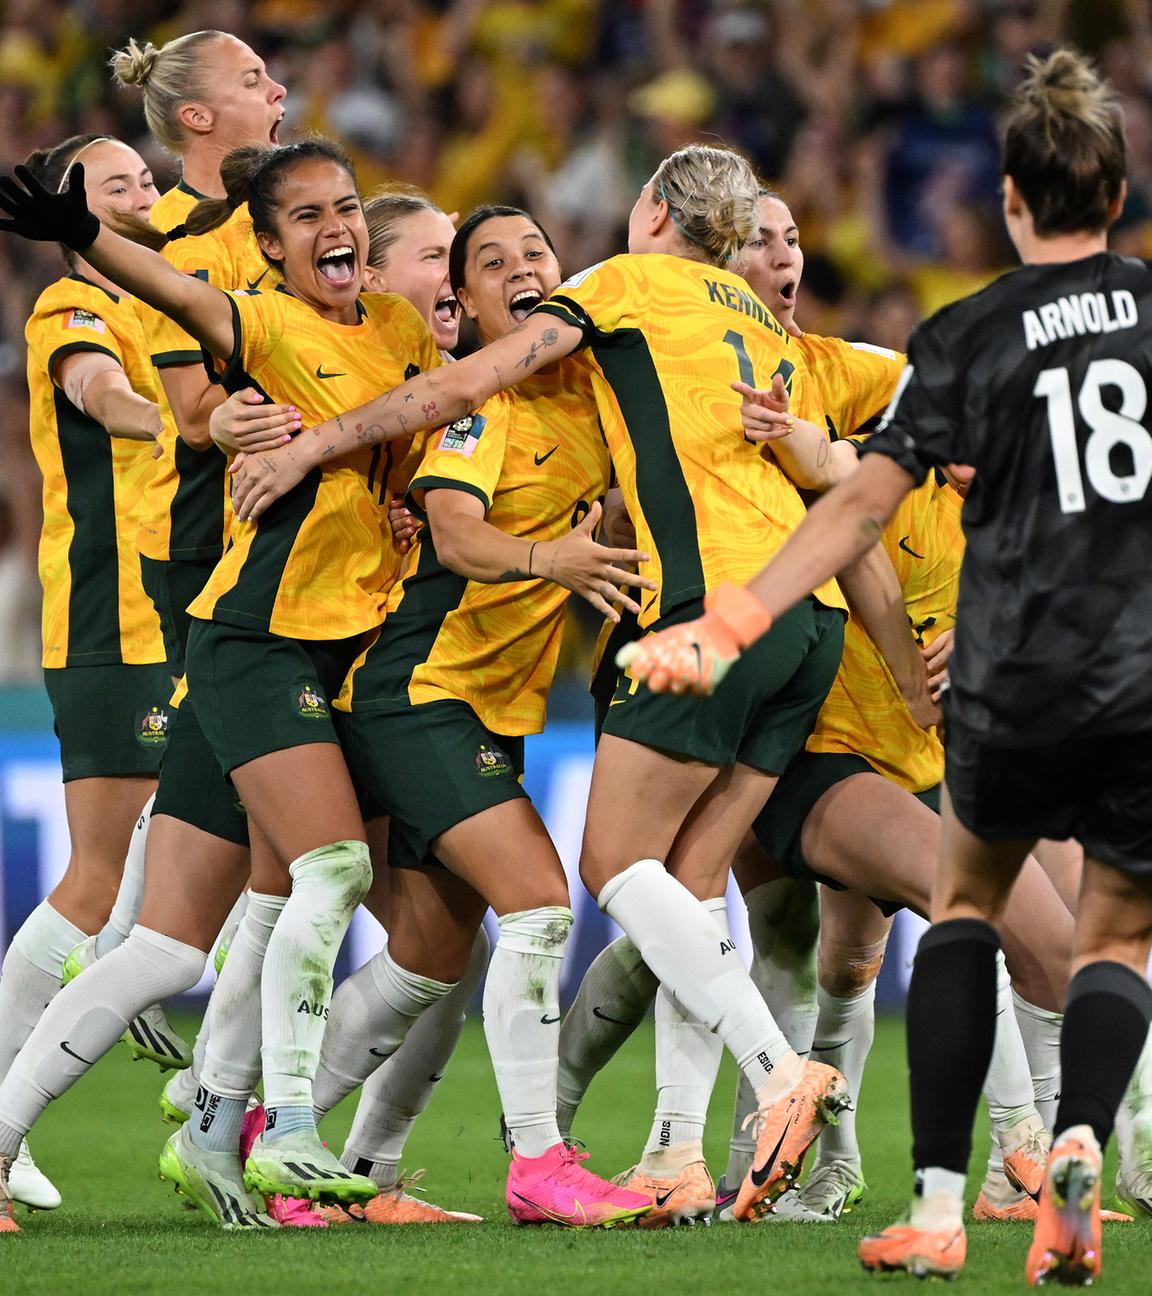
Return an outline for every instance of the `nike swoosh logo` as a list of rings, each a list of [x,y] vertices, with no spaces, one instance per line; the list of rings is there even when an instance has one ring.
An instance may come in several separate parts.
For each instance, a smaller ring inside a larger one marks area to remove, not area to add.
[[[268,272],[266,268],[255,280],[250,280],[246,283],[249,291],[255,291],[266,276]]]
[[[811,1052],[814,1053],[825,1051],[831,1051],[837,1048],[844,1047],[851,1043],[854,1037],[850,1037],[844,1041],[838,1041],[826,1044],[820,1045],[814,1043],[811,1047]]]
[[[655,1199],[655,1205],[658,1207],[663,1207],[669,1199],[682,1185],[678,1183],[662,1194],[656,1194]]]
[[[593,1011],[593,1016],[601,1020],[626,1027],[633,1027],[639,1024],[638,1022],[629,1022],[614,1018],[608,1015],[601,1010],[599,1006],[594,1006]]]
[[[561,1019],[559,1015],[554,1017],[550,1017],[545,1014],[540,1019],[541,1023],[546,1025],[558,1023]]]
[[[659,591],[654,591],[642,607],[643,613],[647,613],[655,603],[659,596]]]
[[[60,1043],[60,1048],[69,1055],[80,1061],[87,1066],[92,1066],[95,1064],[89,1060],[84,1058],[73,1050],[70,1047],[67,1041]]]
[[[329,379],[347,376],[344,372],[323,372],[322,365],[318,365],[315,371],[315,376],[319,379]]]
[[[766,1183],[770,1176],[771,1171],[780,1152],[792,1122],[790,1119],[785,1126],[775,1147],[763,1165],[759,1168],[753,1167],[751,1171],[751,1178],[754,1186],[761,1187]]]
[[[383,1060],[386,1060],[392,1056],[395,1050],[387,1052],[381,1052],[374,1048],[368,1050],[371,1055]]]
[[[533,455],[536,466],[541,466],[555,453],[559,446],[555,446],[542,456],[538,454]]]
[[[899,539],[898,548],[913,557],[919,559],[923,559],[924,555],[917,553],[908,546],[909,535]]]
[[[437,1083],[443,1079],[444,1073],[436,1073],[429,1076],[429,1083]]]
[[[513,1195],[526,1205],[538,1211],[547,1218],[559,1223],[586,1222],[586,1214],[579,1202],[574,1200],[574,1210],[566,1215],[546,1207],[532,1200],[513,1190]]]

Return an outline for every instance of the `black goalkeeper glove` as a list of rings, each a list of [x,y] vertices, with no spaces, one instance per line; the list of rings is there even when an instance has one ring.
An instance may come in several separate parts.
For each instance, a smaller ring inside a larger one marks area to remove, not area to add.
[[[15,166],[15,175],[24,188],[8,176],[0,176],[0,207],[11,219],[0,220],[0,231],[10,232],[30,240],[62,243],[73,251],[82,252],[96,240],[101,228],[99,218],[88,209],[84,185],[84,167],[78,163],[71,168],[66,187],[59,193],[50,193],[27,168],[21,165]]]

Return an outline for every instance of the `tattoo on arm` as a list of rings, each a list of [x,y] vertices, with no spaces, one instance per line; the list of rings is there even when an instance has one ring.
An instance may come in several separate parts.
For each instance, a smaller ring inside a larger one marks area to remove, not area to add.
[[[542,350],[555,345],[559,336],[558,330],[550,327],[544,330],[540,335],[539,339],[532,342],[528,352],[517,364],[517,368],[529,369],[538,353]]]
[[[438,406],[435,400],[430,400],[422,405],[422,412],[425,418],[431,420],[438,422],[440,418]]]
[[[817,468],[824,468],[830,456],[830,444],[822,439],[817,449]]]

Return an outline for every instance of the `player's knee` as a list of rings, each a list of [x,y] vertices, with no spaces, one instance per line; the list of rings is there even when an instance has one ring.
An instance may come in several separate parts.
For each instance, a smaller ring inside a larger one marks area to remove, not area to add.
[[[882,967],[887,938],[876,942],[854,945],[826,942],[821,942],[818,958],[818,972],[820,987],[826,993],[837,998],[853,998],[867,990],[876,980]]]

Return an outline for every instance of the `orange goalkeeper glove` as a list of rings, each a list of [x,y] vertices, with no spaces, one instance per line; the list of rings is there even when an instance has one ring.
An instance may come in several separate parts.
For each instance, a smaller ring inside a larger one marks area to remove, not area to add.
[[[709,592],[704,599],[705,612],[701,618],[648,635],[623,647],[616,656],[616,664],[656,692],[711,694],[743,651],[770,628],[772,619],[758,599],[743,586],[726,583]]]

